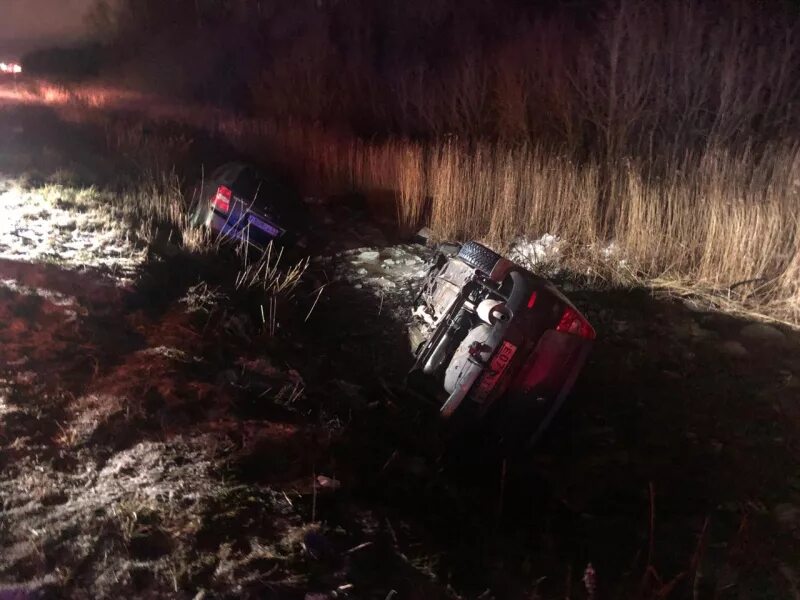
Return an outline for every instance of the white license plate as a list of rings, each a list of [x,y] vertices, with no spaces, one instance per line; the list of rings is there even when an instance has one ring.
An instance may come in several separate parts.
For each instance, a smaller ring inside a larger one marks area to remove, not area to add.
[[[248,223],[253,226],[254,226],[268,234],[273,237],[277,237],[281,232],[281,230],[275,226],[269,223],[254,215],[248,215]]]
[[[495,387],[516,352],[517,347],[506,340],[501,347],[495,354],[492,359],[488,369],[484,374],[475,394],[474,399],[479,402],[483,401]]]

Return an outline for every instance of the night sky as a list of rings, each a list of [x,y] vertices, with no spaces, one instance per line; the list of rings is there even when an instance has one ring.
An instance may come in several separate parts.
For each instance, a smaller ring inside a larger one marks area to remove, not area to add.
[[[71,41],[85,33],[85,16],[88,8],[95,0],[0,0],[0,52],[18,54],[45,44]]]

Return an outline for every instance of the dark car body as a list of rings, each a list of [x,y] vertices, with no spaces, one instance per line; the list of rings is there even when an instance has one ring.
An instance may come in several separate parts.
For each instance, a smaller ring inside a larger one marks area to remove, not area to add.
[[[263,249],[273,240],[285,245],[296,243],[303,235],[306,225],[306,208],[299,196],[287,185],[274,176],[252,165],[244,163],[228,163],[218,168],[195,189],[195,205],[191,213],[191,223],[196,226],[206,226],[221,239],[240,241]]]
[[[423,375],[444,390],[440,412],[443,419],[473,422],[486,419],[496,424],[505,442],[517,446],[536,441],[548,426],[569,393],[585,362],[595,337],[595,331],[585,318],[553,284],[475,242],[467,242],[439,255],[431,269],[416,304],[410,330],[416,360],[411,372]]]

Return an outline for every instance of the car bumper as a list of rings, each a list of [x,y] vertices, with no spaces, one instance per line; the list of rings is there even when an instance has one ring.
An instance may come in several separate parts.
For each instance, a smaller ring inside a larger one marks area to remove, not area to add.
[[[258,248],[264,248],[272,241],[283,237],[286,233],[275,226],[275,232],[268,232],[248,222],[247,215],[232,217],[223,215],[211,210],[205,224],[223,240],[241,241]]]

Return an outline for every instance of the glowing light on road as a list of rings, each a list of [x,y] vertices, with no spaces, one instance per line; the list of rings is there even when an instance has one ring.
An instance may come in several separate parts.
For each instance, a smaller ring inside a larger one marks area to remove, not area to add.
[[[21,65],[14,63],[10,63],[0,62],[0,72],[12,74],[18,74],[22,72],[22,68]]]

